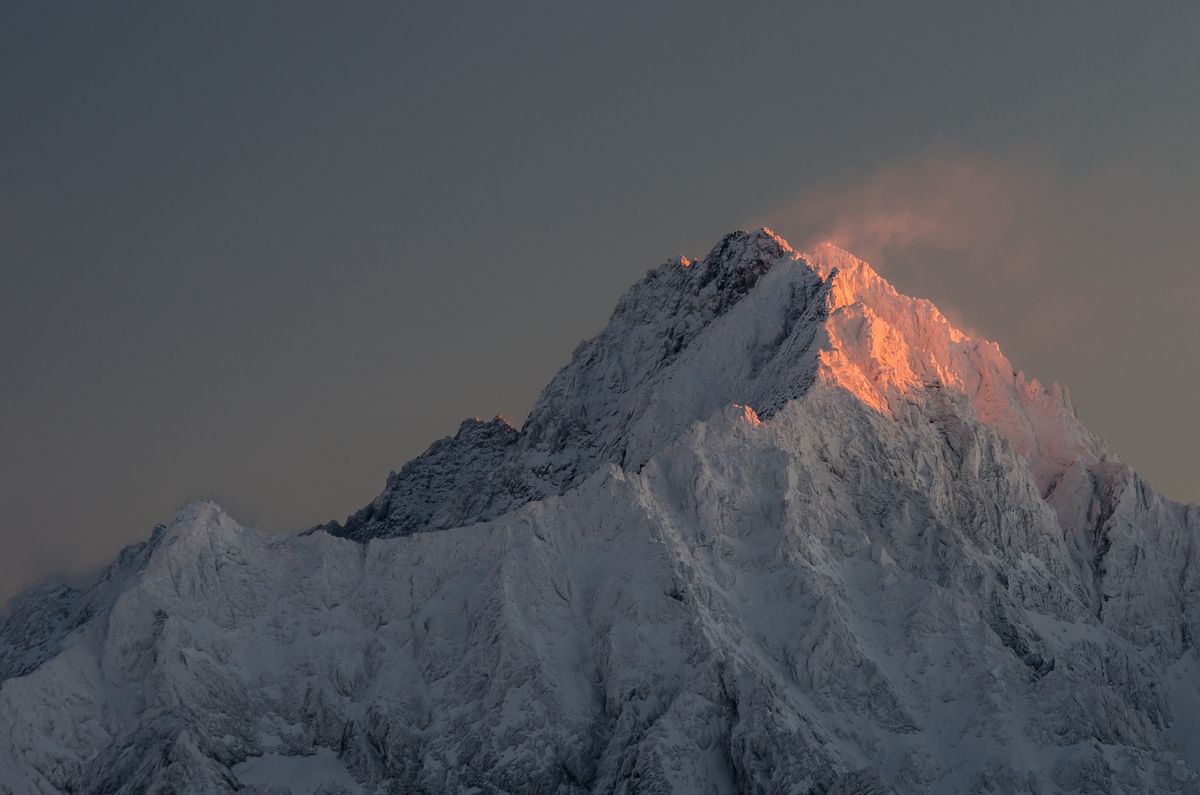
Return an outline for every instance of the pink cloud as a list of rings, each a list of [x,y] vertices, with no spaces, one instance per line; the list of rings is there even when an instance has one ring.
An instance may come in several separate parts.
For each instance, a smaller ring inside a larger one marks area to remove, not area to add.
[[[988,160],[955,155],[937,155],[886,167],[857,181],[833,187],[825,186],[804,191],[785,207],[770,214],[771,225],[797,237],[795,244],[803,249],[828,240],[878,265],[899,250],[915,247],[958,249],[1006,237],[1023,211],[1023,200],[1038,190],[1039,177],[1028,169],[1023,171]]]

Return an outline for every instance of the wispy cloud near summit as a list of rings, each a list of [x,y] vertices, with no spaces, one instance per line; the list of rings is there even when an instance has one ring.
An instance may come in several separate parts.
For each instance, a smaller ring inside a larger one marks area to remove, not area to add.
[[[916,247],[953,250],[1001,237],[1019,215],[1023,198],[1036,191],[1037,175],[989,160],[961,155],[934,155],[884,167],[858,180],[833,189],[822,187],[803,191],[794,201],[772,214],[772,223],[798,232],[797,244],[806,249],[828,240],[875,263],[883,263],[899,251]]]

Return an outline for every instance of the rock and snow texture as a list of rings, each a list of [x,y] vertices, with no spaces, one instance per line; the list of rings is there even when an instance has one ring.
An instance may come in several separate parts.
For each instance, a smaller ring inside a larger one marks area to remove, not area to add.
[[[957,332],[930,303],[900,296],[864,263],[830,246],[803,256],[766,231],[728,235],[703,261],[674,260],[652,272],[622,299],[607,329],[581,346],[544,392],[523,427],[474,420],[390,477],[381,497],[345,522],[281,540],[241,527],[213,503],[196,503],[118,559],[92,589],[44,588],[27,594],[0,632],[0,792],[282,792],[1083,793],[1200,792],[1200,574],[1194,561],[1200,510],[1160,497],[1079,424],[1065,391],[1025,382],[993,344]]]

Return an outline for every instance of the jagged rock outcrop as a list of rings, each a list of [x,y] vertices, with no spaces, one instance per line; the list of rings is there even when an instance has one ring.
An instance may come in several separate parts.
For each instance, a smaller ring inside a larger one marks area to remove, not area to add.
[[[866,264],[830,246],[803,256],[766,230],[728,235],[703,261],[674,260],[649,273],[547,387],[522,428],[473,420],[390,477],[383,495],[348,520],[293,538],[272,538],[240,526],[212,503],[196,503],[119,559],[92,589],[45,588],[27,595],[0,633],[0,792],[287,791],[437,792],[1082,793],[1200,792],[1200,578],[1194,562],[1200,510],[1160,497],[1079,423],[1065,390],[1025,381],[993,344],[959,332],[929,303],[899,295]]]
[[[412,534],[416,532],[459,526],[491,515],[498,503],[506,505],[516,502],[523,486],[522,480],[507,482],[498,474],[505,471],[520,435],[503,417],[484,422],[477,418],[464,421],[455,435],[437,441],[423,454],[389,475],[385,490],[376,500],[348,518],[345,523],[331,522],[314,529],[359,541]]]

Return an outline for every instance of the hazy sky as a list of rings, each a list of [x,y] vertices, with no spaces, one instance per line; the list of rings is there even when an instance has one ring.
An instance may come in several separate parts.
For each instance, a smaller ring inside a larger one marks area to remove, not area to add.
[[[1084,420],[1168,496],[1200,500],[1200,312],[1200,6],[1119,3],[722,4],[696,3],[12,3],[0,5],[0,597],[48,576],[90,571],[195,496],[217,497],[243,522],[290,532],[352,511],[377,494],[387,474],[470,415],[521,418],[578,341],[600,329],[618,296],[647,269],[676,254],[701,255],[727,230],[768,224],[796,244],[826,236],[869,258],[900,290],[934,299],[950,317],[998,341],[1017,366],[1045,381],[1066,382]]]

